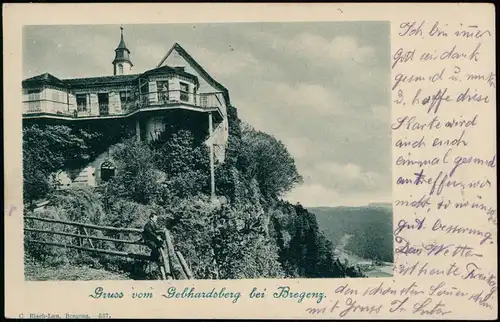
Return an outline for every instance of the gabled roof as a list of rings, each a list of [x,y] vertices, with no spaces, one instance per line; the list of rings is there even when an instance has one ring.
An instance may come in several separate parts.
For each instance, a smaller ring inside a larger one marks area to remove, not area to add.
[[[141,77],[146,76],[157,74],[171,73],[185,77],[191,79],[196,83],[198,83],[198,79],[196,76],[186,72],[183,69],[179,68],[172,67],[165,65],[166,66],[159,67],[146,71],[142,74],[140,75]]]
[[[230,100],[228,90],[223,85],[218,82],[213,78],[211,76],[201,65],[199,65],[193,57],[176,42],[173,46],[163,58],[157,66],[157,68],[161,66],[165,61],[169,57],[173,50],[176,50],[188,63],[188,64],[202,76],[204,80],[217,89],[222,92],[225,98],[228,106],[230,104]]]
[[[41,85],[50,85],[57,86],[65,88],[67,88],[67,84],[63,81],[56,77],[48,73],[45,73],[40,75],[29,78],[22,81],[22,86],[25,87],[33,87]]]

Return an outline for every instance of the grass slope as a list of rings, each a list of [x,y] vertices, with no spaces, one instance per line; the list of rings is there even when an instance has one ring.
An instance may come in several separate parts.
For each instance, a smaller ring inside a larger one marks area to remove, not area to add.
[[[85,266],[78,266],[68,265],[57,267],[48,267],[37,264],[30,261],[25,261],[25,281],[55,281],[53,280],[61,281],[74,281],[78,280],[82,281],[99,280],[130,280],[130,278],[125,275],[110,272],[103,269],[96,269]]]

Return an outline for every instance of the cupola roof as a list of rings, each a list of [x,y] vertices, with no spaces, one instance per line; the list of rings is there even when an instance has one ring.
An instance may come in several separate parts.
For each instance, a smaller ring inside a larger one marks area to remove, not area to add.
[[[130,54],[130,50],[127,47],[124,40],[123,33],[123,26],[120,27],[121,34],[121,38],[118,47],[114,50],[127,50]]]
[[[130,59],[130,51],[127,47],[124,40],[123,31],[123,26],[120,27],[121,34],[121,38],[117,48],[115,50],[115,57],[113,61],[113,65],[114,64],[121,62],[128,62],[132,67],[133,65]]]

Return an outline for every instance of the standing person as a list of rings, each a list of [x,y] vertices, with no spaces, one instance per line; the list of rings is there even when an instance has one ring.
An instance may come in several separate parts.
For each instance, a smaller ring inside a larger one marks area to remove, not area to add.
[[[157,224],[158,215],[156,213],[152,213],[149,217],[149,221],[145,224],[143,234],[143,238],[145,243],[151,250],[151,260],[157,262],[160,258],[160,249],[163,245],[163,240],[160,234],[161,232]]]

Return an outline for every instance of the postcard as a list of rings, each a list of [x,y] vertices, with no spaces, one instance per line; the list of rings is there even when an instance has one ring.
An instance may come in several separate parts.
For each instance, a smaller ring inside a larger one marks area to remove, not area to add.
[[[5,282],[6,318],[167,318],[392,319],[497,319],[496,87],[494,5],[480,4],[10,4],[4,5]]]

